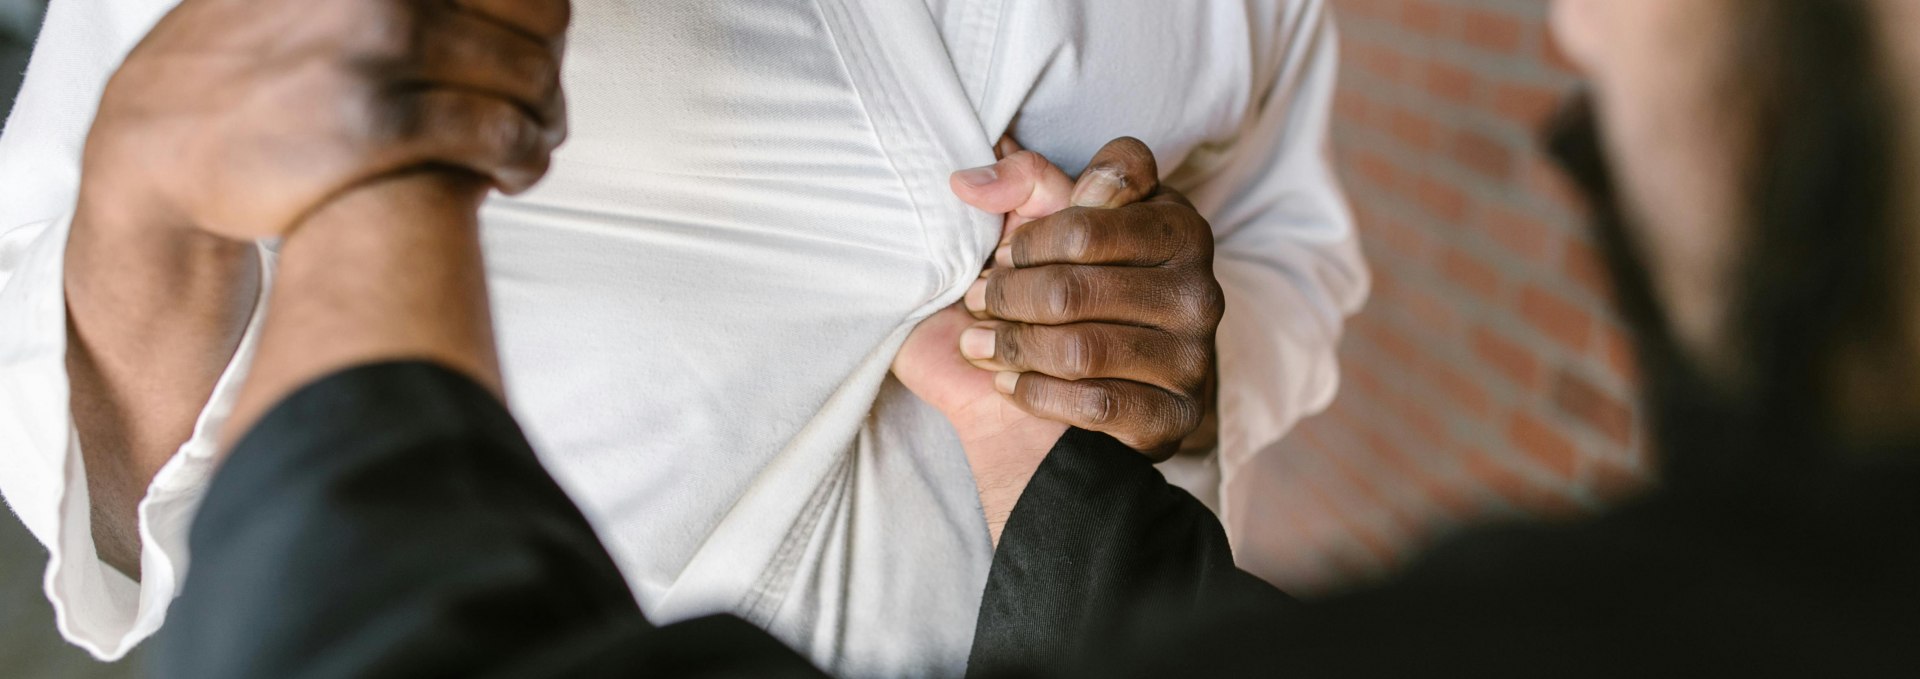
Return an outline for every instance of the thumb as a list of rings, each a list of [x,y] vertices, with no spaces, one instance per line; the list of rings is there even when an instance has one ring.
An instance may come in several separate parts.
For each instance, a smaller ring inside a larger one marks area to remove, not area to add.
[[[1070,197],[1070,206],[1094,208],[1117,208],[1135,203],[1154,193],[1159,186],[1157,165],[1152,150],[1143,142],[1133,137],[1121,137],[1110,142],[1096,153],[1081,176]]]
[[[1024,221],[1041,218],[1065,208],[1073,188],[1073,180],[1038,153],[1022,150],[1010,154],[993,165],[954,172],[950,182],[953,191],[961,200],[971,206],[989,213],[1014,215]]]

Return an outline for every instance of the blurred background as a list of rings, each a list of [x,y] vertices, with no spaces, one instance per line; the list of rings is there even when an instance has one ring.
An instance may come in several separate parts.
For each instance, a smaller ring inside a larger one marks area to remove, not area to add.
[[[1605,289],[1576,205],[1537,150],[1538,129],[1575,81],[1544,30],[1546,3],[1539,0],[1333,0],[1344,38],[1343,86],[1337,103],[1336,150],[1377,281],[1370,307],[1352,322],[1343,350],[1345,385],[1331,413],[1309,421],[1240,480],[1240,497],[1263,497],[1262,503],[1235,508],[1260,525],[1267,538],[1240,548],[1243,563],[1282,585],[1303,592],[1335,590],[1390,572],[1434,537],[1472,522],[1522,517],[1566,517],[1588,512],[1640,484],[1644,465],[1632,402],[1632,365],[1605,302]],[[45,553],[17,522],[7,517],[0,529],[0,675],[26,677],[113,677],[134,675],[139,660],[101,666],[57,639],[40,585]],[[9,105],[46,0],[0,0],[0,103]]]
[[[1240,476],[1238,496],[1263,500],[1240,508],[1269,538],[1239,547],[1242,564],[1283,586],[1302,593],[1342,588],[1391,571],[1434,538],[1467,523],[1529,517],[1562,518],[1590,512],[1642,484],[1644,463],[1633,400],[1631,357],[1606,302],[1605,282],[1584,228],[1583,210],[1538,151],[1541,127],[1576,83],[1570,67],[1555,50],[1546,26],[1548,3],[1541,0],[1332,0],[1343,39],[1342,86],[1336,103],[1335,148],[1377,283],[1367,309],[1350,323],[1342,352],[1343,386],[1332,412],[1305,422],[1251,473]]]

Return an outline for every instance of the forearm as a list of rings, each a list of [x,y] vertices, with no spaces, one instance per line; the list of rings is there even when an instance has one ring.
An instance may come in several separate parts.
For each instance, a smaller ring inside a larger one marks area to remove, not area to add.
[[[141,544],[137,528],[137,507],[152,479],[180,445],[190,438],[195,422],[239,344],[260,292],[261,266],[257,246],[185,229],[170,229],[113,218],[83,209],[75,218],[66,250],[64,280],[68,312],[70,407],[85,463],[95,544],[103,561],[137,579]]]
[[[316,212],[282,242],[278,277],[254,364],[222,438],[231,444],[271,405],[307,382],[348,367],[385,360],[412,359],[439,363],[467,375],[497,394],[500,390],[477,226],[477,209],[488,186],[476,177],[447,171],[423,171],[356,188]]]
[[[982,399],[953,417],[967,426],[959,427],[962,445],[973,471],[991,541],[998,546],[1006,524],[1022,494],[1049,451],[1068,429],[1067,425],[1028,416],[1003,398]]]

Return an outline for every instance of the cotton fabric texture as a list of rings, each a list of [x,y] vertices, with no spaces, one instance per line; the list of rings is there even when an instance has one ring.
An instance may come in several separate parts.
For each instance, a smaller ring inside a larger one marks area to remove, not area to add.
[[[643,608],[659,624],[716,612],[738,613],[838,675],[962,672],[992,552],[964,458],[947,423],[886,375],[892,356],[918,320],[959,298],[996,245],[1000,218],[972,210],[950,195],[948,173],[993,162],[991,144],[1006,130],[1075,174],[1108,139],[1132,134],[1154,147],[1169,184],[1188,192],[1217,231],[1217,272],[1230,305],[1219,334],[1222,437],[1218,458],[1169,471],[1212,500],[1302,415],[1324,407],[1337,385],[1334,351],[1343,318],[1364,299],[1368,280],[1325,149],[1336,48],[1327,8],[1319,0],[928,0],[770,0],[759,2],[577,0],[565,75],[574,130],[543,185],[520,197],[490,199],[481,218],[508,402],[547,467],[597,530]],[[63,635],[103,659],[116,658],[158,629],[190,563],[185,532],[211,472],[214,440],[252,353],[251,330],[196,425],[141,504],[142,582],[137,584],[98,562],[89,530],[87,488],[68,407],[62,261],[79,179],[80,150],[106,78],[172,1],[105,0],[53,5],[0,149],[0,494],[52,553],[45,583]]]

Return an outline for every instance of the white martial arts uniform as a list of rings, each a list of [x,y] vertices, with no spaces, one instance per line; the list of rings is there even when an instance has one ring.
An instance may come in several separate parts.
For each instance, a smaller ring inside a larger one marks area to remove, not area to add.
[[[1365,297],[1366,275],[1325,148],[1336,48],[1321,0],[663,0],[577,0],[566,70],[573,134],[536,191],[490,201],[483,212],[484,240],[509,401],[545,462],[599,530],[646,611],[662,621],[730,610],[764,626],[832,670],[852,675],[957,674],[963,667],[991,551],[966,463],[946,422],[886,376],[891,357],[917,321],[960,296],[996,243],[1000,218],[971,211],[949,193],[949,172],[992,162],[991,143],[1005,130],[1074,173],[1112,136],[1137,135],[1155,149],[1172,185],[1187,190],[1218,232],[1217,270],[1230,304],[1220,333],[1222,444],[1218,470],[1228,477],[1305,413],[1323,407],[1335,388],[1334,348],[1342,321]],[[68,408],[62,258],[79,176],[80,149],[107,75],[174,0],[55,2],[0,148],[0,492],[52,555],[45,584],[65,637],[106,659],[116,657],[158,628],[187,564],[184,533],[211,468],[211,442],[251,354],[251,331],[197,426],[141,503],[142,583],[136,584],[99,563],[89,531],[87,487]]]

